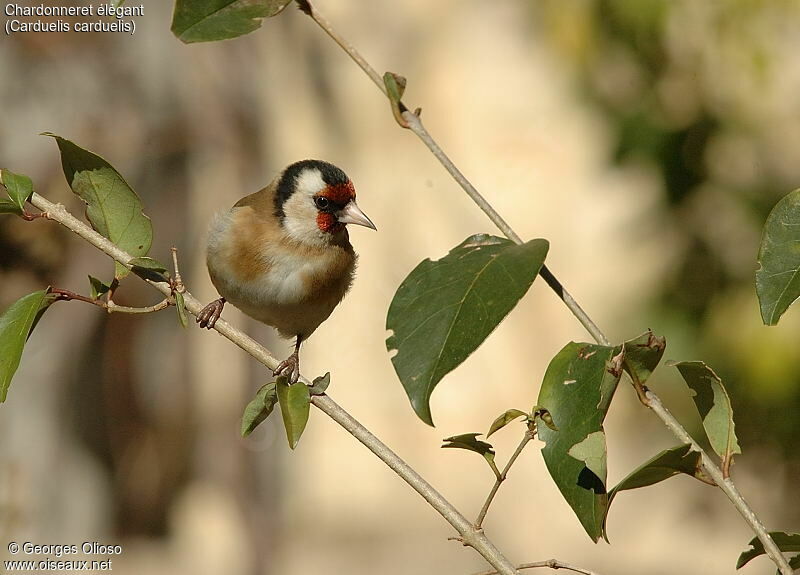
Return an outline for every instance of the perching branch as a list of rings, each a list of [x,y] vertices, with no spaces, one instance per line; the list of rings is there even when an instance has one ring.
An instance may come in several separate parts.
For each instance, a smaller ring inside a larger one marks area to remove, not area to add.
[[[402,459],[327,395],[313,395],[310,402],[346,430],[379,458],[425,499],[460,535],[459,540],[476,550],[498,573],[505,575],[516,575],[516,568],[485,535],[481,529],[475,527],[445,498]],[[132,256],[76,218],[62,205],[52,203],[35,192],[28,201],[42,211],[43,217],[58,222],[127,268]],[[224,320],[220,318],[213,328],[268,368],[274,370],[279,363],[267,349],[247,335]],[[178,288],[168,282],[158,282],[141,278],[169,298],[175,289],[182,289],[186,309],[195,316],[203,307],[202,303],[189,293],[182,285]],[[311,383],[304,377],[300,377],[304,384]]]
[[[475,527],[481,529],[484,520],[489,508],[495,497],[498,491],[500,486],[505,480],[511,467],[527,445],[534,437],[534,432],[528,428],[525,432],[521,441],[503,469],[497,476],[494,484],[488,495],[486,500],[475,522]]]
[[[652,391],[646,390],[646,404],[682,442],[692,444],[693,450],[700,452],[703,469],[714,479],[762,543],[769,557],[778,567],[782,575],[792,575],[793,571],[764,526],[737,490],[729,478],[724,478],[721,470],[701,448],[691,438],[684,428],[663,405],[658,397]],[[417,135],[461,187],[507,238],[519,245],[523,241],[510,226],[459,170],[425,129],[418,112],[414,114],[401,104],[403,122],[401,126],[409,129]],[[309,0],[298,0],[301,9],[315,21],[355,62],[387,97],[387,90],[382,78],[360,53],[335,30],[330,23],[313,5]],[[599,345],[610,346],[610,341],[546,266],[542,266],[540,275]]]

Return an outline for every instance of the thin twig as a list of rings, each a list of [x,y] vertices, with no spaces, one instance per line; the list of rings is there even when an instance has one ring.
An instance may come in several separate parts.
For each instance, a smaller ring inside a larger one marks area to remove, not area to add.
[[[65,289],[50,287],[48,292],[56,296],[54,301],[70,301],[72,300],[85,302],[102,308],[107,310],[107,306],[104,302],[78,294]]]
[[[506,575],[515,575],[516,571],[513,565],[485,535],[482,530],[477,529],[446,499],[411,467],[360,423],[330,398],[327,394],[312,396],[312,403],[347,431],[371,451],[425,499],[459,534],[464,545],[472,547],[499,573]],[[52,203],[34,192],[30,200],[32,204],[47,214],[47,218],[58,222],[123,265],[129,267],[130,255],[68,212],[63,205]],[[224,320],[220,319],[215,324],[214,329],[273,371],[279,363],[266,348]],[[195,316],[204,306],[186,290],[183,294],[186,309]],[[141,278],[166,296],[170,296],[173,289],[169,282],[157,282]],[[311,384],[307,378],[300,377],[305,384]]]
[[[520,237],[460,171],[426,130],[419,116],[410,112],[404,112],[403,117],[411,131],[415,133],[439,161],[446,170],[478,206],[507,238],[518,244],[524,243]],[[540,275],[564,303],[595,340],[603,345],[610,345],[609,340],[544,264],[540,271]]]
[[[571,565],[555,559],[550,559],[550,560],[535,562],[521,564],[516,567],[520,570],[538,568],[549,568],[555,570],[563,569],[584,575],[599,575],[598,573]],[[490,570],[474,574],[475,575],[496,575],[497,571]]]
[[[177,254],[177,249],[174,245],[171,249],[172,261],[173,259],[174,276],[172,286],[174,290],[179,293],[185,293],[185,287],[180,273]]]
[[[503,469],[497,476],[494,484],[490,491],[484,504],[480,511],[475,523],[476,528],[481,529],[488,510],[496,495],[500,486],[505,480],[511,467],[520,455],[529,442],[533,439],[533,434],[531,430],[526,430],[521,441]]]
[[[152,306],[142,307],[134,307],[122,306],[110,301],[106,304],[107,309],[109,313],[116,312],[134,314],[139,314],[156,312],[165,309],[171,305],[171,301],[169,299],[165,299],[160,302]]]
[[[298,2],[302,10],[314,20],[353,60],[367,75],[386,96],[387,92],[381,76],[361,55],[355,48],[333,29],[330,23],[314,6],[311,2],[303,0]]]
[[[111,301],[107,303],[97,299],[93,299],[62,288],[56,288],[50,287],[49,293],[54,294],[57,300],[64,301],[68,301],[73,300],[88,303],[102,308],[110,313],[115,312],[119,313],[138,314],[153,313],[165,309],[170,305],[170,301],[166,298],[160,302],[151,306],[141,307],[132,307],[119,305]]]
[[[424,127],[418,114],[406,110],[401,114],[407,125],[423,142],[462,188],[507,238],[517,243],[522,243],[521,239],[511,227],[474,187],[453,163]],[[762,543],[768,555],[778,567],[782,575],[792,575],[793,571],[763,525],[729,479],[722,480],[722,472],[716,465],[695,442],[690,441],[702,455],[702,464],[708,474],[713,478],[718,476],[721,480],[720,487],[740,512],[753,531]],[[370,78],[386,96],[387,91],[381,77],[354,47],[344,40],[342,36],[335,31],[330,23],[312,4],[309,0],[303,0],[304,11],[343,49]],[[540,275],[595,340],[599,344],[608,346],[611,342],[546,266],[542,266]],[[681,440],[689,435],[676,419],[664,408],[659,399],[653,392],[648,390],[646,395],[649,402],[656,403],[662,410],[650,406],[663,422]]]

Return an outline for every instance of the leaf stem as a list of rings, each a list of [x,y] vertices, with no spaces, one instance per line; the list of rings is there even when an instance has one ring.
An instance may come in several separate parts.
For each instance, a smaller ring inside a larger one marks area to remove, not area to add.
[[[533,439],[534,435],[531,430],[526,430],[521,441],[507,463],[502,472],[497,475],[496,480],[490,491],[474,524],[476,529],[482,529],[482,525],[490,506],[494,499],[501,485],[505,480],[511,467],[520,455],[529,442]]]
[[[522,243],[521,239],[510,226],[453,163],[424,127],[418,113],[413,113],[407,110],[401,114],[409,128],[417,135],[461,187],[507,238],[517,243]],[[769,556],[778,567],[782,575],[792,575],[792,569],[760,521],[737,491],[729,479],[723,479],[721,470],[694,442],[690,442],[701,452],[703,465],[707,473],[713,478],[718,476],[721,480],[720,487],[741,514],[762,543]],[[354,47],[335,31],[330,23],[312,4],[309,0],[299,0],[301,7],[356,63],[369,77],[384,95],[389,95],[381,77]],[[545,265],[541,267],[540,275],[598,344],[608,346],[611,342]],[[653,392],[648,390],[646,394],[648,401],[655,404],[649,406],[678,438],[685,442],[684,436],[691,439],[686,431],[674,417],[664,408],[659,399]]]
[[[331,418],[365,446],[425,499],[460,535],[459,539],[465,545],[474,548],[499,573],[506,575],[516,575],[515,567],[485,535],[482,530],[476,528],[445,498],[410,466],[326,394],[312,396],[311,403]],[[52,203],[34,192],[30,202],[44,212],[47,218],[58,222],[126,267],[130,267],[131,256],[71,214],[63,205]],[[267,349],[247,335],[224,320],[220,318],[215,324],[214,329],[268,368],[274,370],[279,362]],[[195,316],[202,310],[203,304],[188,292],[184,291],[183,295],[186,309]],[[169,298],[174,288],[167,282],[156,282],[145,278],[141,278]],[[304,377],[300,378],[307,386],[310,382]]]

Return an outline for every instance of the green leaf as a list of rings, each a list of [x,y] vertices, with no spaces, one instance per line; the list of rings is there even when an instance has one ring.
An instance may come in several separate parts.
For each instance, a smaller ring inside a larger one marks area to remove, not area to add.
[[[280,405],[284,424],[290,448],[294,449],[299,441],[308,421],[310,405],[310,395],[309,388],[301,383],[289,385],[285,377],[279,377],[276,383],[278,400]]]
[[[546,443],[542,453],[548,470],[565,499],[572,508],[589,536],[596,542],[602,534],[602,525],[607,508],[605,443],[602,424],[617,386],[621,372],[619,365],[621,347],[614,348],[584,343],[570,342],[551,361],[545,374],[537,403],[540,409],[546,409],[560,429],[556,431],[548,427],[538,426],[538,437]]]
[[[184,297],[182,293],[176,291],[174,294],[175,301],[178,318],[180,323],[183,328],[188,328],[188,320],[186,312]]]
[[[139,198],[122,177],[108,162],[99,156],[78,146],[70,141],[50,133],[45,134],[55,139],[59,147],[64,174],[74,193],[87,203],[86,217],[96,231],[133,256],[145,256],[149,250],[152,242],[152,222],[142,211],[142,204]],[[129,270],[117,262],[115,268],[115,277],[120,279],[128,275]]]
[[[110,284],[108,284],[99,279],[89,275],[88,277],[90,282],[91,290],[91,297],[96,300],[98,299],[110,290],[111,288]]]
[[[723,474],[727,477],[733,455],[741,452],[735,433],[732,408],[729,397],[720,379],[703,361],[688,361],[686,362],[668,362],[667,365],[676,366],[693,393],[693,400],[699,412],[706,433],[713,449],[722,459]]]
[[[771,537],[782,552],[796,552],[800,551],[800,533],[794,533],[778,532],[770,532]],[[751,548],[742,553],[738,559],[736,566],[737,570],[742,567],[755,557],[765,554],[765,550],[761,541],[755,536],[749,543]],[[791,567],[796,567],[796,557],[792,559],[795,564]]]
[[[12,378],[18,368],[25,344],[29,336],[42,314],[53,301],[48,295],[46,290],[41,290],[24,296],[11,305],[0,317],[0,402],[5,402]]]
[[[681,473],[707,481],[701,469],[701,452],[691,451],[691,445],[682,445],[661,452],[634,470],[614,487],[609,493],[608,502],[609,507],[617,494],[622,491],[635,489],[653,485]],[[608,514],[608,510],[603,527],[603,535],[607,538],[607,529],[606,525]]]
[[[278,400],[275,382],[270,382],[261,387],[253,400],[248,403],[243,414],[241,426],[241,433],[242,437],[246,437],[251,434],[253,430],[271,414],[275,405]]]
[[[279,14],[292,0],[176,0],[171,29],[174,35],[185,43],[216,41],[234,38],[253,32],[261,26],[261,20]]]
[[[666,450],[661,452],[637,468],[616,485],[609,493],[609,503],[621,491],[650,486],[681,473],[696,477],[702,477],[701,466],[701,456],[700,452],[690,450],[692,446],[687,444]]]
[[[31,180],[28,176],[16,174],[6,169],[0,170],[0,181],[6,189],[13,203],[18,207],[19,213],[23,213],[25,204],[33,192],[33,185]]]
[[[389,99],[398,105],[402,97],[406,87],[407,81],[405,77],[391,72],[385,72],[383,78],[384,84],[387,89]]]
[[[509,409],[495,419],[491,425],[486,437],[490,437],[492,434],[506,426],[509,423],[520,417],[527,417],[526,413],[517,409]]]
[[[0,214],[6,213],[11,214],[20,215],[23,213],[20,209],[17,204],[9,200],[4,199],[0,199]]]
[[[309,388],[310,395],[323,395],[328,387],[330,383],[330,374],[328,371],[325,375],[316,377]]]
[[[150,257],[135,257],[128,261],[132,271],[142,278],[157,282],[169,282],[169,274],[166,267],[158,261]]]
[[[641,384],[645,383],[660,362],[665,350],[666,344],[665,338],[656,336],[649,329],[648,331],[634,339],[625,342],[624,347],[625,351],[624,358],[624,369],[630,374],[632,379]]]
[[[406,120],[402,117],[402,113],[405,109],[401,101],[402,96],[405,90],[407,81],[405,77],[396,74],[391,72],[386,72],[383,77],[385,87],[392,111],[393,115],[398,123],[404,127],[408,127]]]
[[[793,191],[780,200],[770,213],[764,226],[758,257],[759,266],[756,272],[756,291],[758,296],[763,323],[767,325],[776,325],[783,314],[800,295],[800,189]]]
[[[433,425],[429,401],[434,388],[443,377],[458,366],[484,341],[529,289],[544,261],[548,248],[548,241],[540,239],[517,245],[507,240],[487,235],[475,235],[467,239],[439,261],[425,260],[414,269],[397,290],[388,312],[387,329],[394,331],[386,343],[388,351],[398,350],[392,362],[416,413],[426,423]]]
[[[468,450],[479,454],[483,456],[489,464],[492,469],[496,472],[496,467],[494,462],[495,454],[492,444],[476,439],[481,433],[466,433],[446,438],[442,441],[446,442],[440,447],[445,448],[452,448]]]

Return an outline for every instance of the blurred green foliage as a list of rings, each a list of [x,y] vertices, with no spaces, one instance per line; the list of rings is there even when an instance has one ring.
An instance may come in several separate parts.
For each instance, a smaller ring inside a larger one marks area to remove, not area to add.
[[[625,167],[636,166],[656,173],[661,183],[660,219],[667,218],[664,254],[675,264],[652,297],[643,320],[667,336],[670,358],[679,350],[713,365],[730,390],[745,452],[748,444],[772,444],[797,463],[798,453],[793,443],[798,431],[796,414],[800,408],[800,322],[797,309],[790,309],[777,328],[762,326],[754,286],[754,274],[761,229],[772,205],[800,183],[800,164],[797,160],[800,125],[797,102],[800,79],[796,66],[797,38],[792,25],[800,16],[800,3],[792,0],[733,0],[726,2],[697,2],[693,0],[545,0],[532,4],[540,34],[571,71],[582,96],[605,116],[613,144],[612,162]]]

